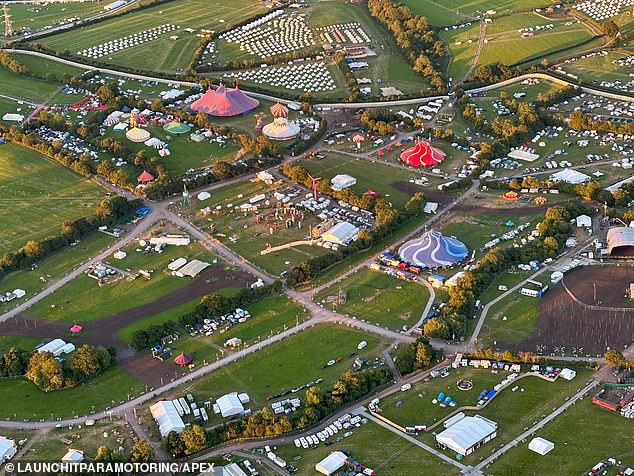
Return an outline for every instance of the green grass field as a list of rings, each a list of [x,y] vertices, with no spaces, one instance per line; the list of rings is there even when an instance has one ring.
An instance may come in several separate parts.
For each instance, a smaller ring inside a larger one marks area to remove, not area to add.
[[[381,346],[376,337],[360,331],[331,324],[324,324],[301,332],[269,347],[177,389],[170,394],[181,396],[186,393],[192,393],[197,401],[215,399],[228,392],[236,391],[249,393],[251,400],[248,408],[258,408],[266,404],[266,397],[304,384],[321,377],[323,381],[319,386],[324,389],[330,385],[344,372],[351,369],[355,357],[373,357],[379,355]],[[322,368],[330,359],[342,358],[343,360],[333,365]],[[361,351],[357,351],[357,344],[363,340],[367,341],[367,346]]]
[[[519,294],[519,291],[511,294],[494,305],[490,309],[478,339],[491,344],[495,341],[499,343],[502,342],[519,342],[529,337],[532,332],[536,327],[539,315],[539,300],[535,298]],[[546,278],[542,277],[542,283]]]
[[[21,100],[37,103],[41,103],[54,94],[61,86],[61,84],[34,79],[13,73],[0,66],[0,90],[2,94]],[[28,117],[24,112],[21,113]]]
[[[189,65],[198,41],[196,33],[185,33],[184,28],[218,30],[223,30],[265,9],[259,4],[251,0],[238,0],[231,2],[224,0],[209,1],[203,0],[176,0],[171,2],[131,13],[79,29],[46,38],[42,43],[58,51],[69,50],[73,55],[77,52],[106,42],[168,23],[180,26],[180,30],[160,35],[158,39],[98,59],[105,63],[152,71],[173,71],[186,69]],[[175,41],[168,38],[173,35],[179,36]]]
[[[59,82],[63,81],[65,75],[80,76],[85,72],[85,70],[43,58],[38,57],[25,54],[13,54],[12,56],[20,63],[27,67],[31,73],[45,77],[50,77],[47,75],[51,75],[55,77],[55,82]]]
[[[35,153],[10,144],[0,145],[0,222],[3,226],[3,232],[0,239],[0,252],[10,251],[24,245],[27,240],[44,238],[59,232],[61,224],[65,221],[91,215],[94,208],[105,195],[105,190],[93,182],[74,173],[53,161]]]
[[[634,466],[634,434],[631,420],[600,409],[591,403],[591,398],[589,395],[571,407],[564,413],[548,424],[535,435],[545,438],[554,443],[555,448],[545,456],[539,456],[528,449],[529,438],[510,450],[501,458],[490,465],[485,471],[496,476],[516,476],[519,467],[522,475],[531,476],[554,474],[580,475],[589,473],[590,469],[598,462],[612,457],[620,461],[625,465]]]
[[[276,448],[275,453],[298,468],[298,475],[309,475],[316,474],[314,469],[315,465],[333,451],[344,449],[349,450],[353,459],[374,470],[378,474],[388,476],[408,476],[416,474],[423,474],[427,476],[456,476],[460,473],[457,468],[409,442],[398,435],[372,422],[353,429],[353,434],[342,441],[331,446],[322,445],[306,450],[290,445]],[[301,460],[294,461],[293,456],[301,456]]]
[[[408,183],[409,178],[417,176],[416,171],[411,172],[405,169],[390,166],[361,159],[326,152],[326,157],[322,159],[303,159],[297,162],[304,167],[312,174],[316,174],[324,180],[330,181],[336,174],[348,174],[356,178],[357,182],[351,189],[360,195],[370,189],[377,192],[397,208],[402,208],[411,197],[409,193],[398,186],[402,184],[408,188],[419,188],[422,192],[425,188]]]
[[[421,315],[429,298],[429,293],[426,287],[415,283],[403,281],[387,275],[382,272],[365,268],[349,276],[331,287],[319,292],[315,297],[315,301],[333,309],[342,314],[348,315],[397,331],[410,327],[417,322]],[[336,296],[340,289],[346,292],[347,296],[345,304],[326,304],[325,300],[326,296]]]
[[[520,10],[525,10],[540,7],[544,7],[554,4],[549,0],[405,0],[404,3],[416,14],[427,17],[431,24],[440,26],[451,25],[465,21],[482,14],[490,10],[496,11],[496,15]]]
[[[136,396],[145,388],[136,380],[124,373],[119,367],[115,367],[79,386],[69,389],[47,393],[40,390],[33,384],[26,380],[0,380],[0,397],[5,402],[0,408],[0,418],[40,420],[38,419],[55,419],[59,417],[83,416],[91,413],[93,409],[98,412],[128,399],[128,394]]]
[[[154,271],[151,279],[147,280],[140,276],[133,280],[123,278],[99,287],[96,281],[86,275],[81,275],[35,305],[28,312],[35,316],[53,321],[76,322],[93,320],[152,302],[160,297],[189,284],[191,280],[171,276],[166,264],[177,257],[185,257],[189,260],[196,258],[209,261],[211,257],[198,242],[193,242],[187,247],[167,246],[161,254],[151,254],[139,253],[135,251],[138,246],[135,242],[123,249],[129,254],[124,260],[109,259],[113,266],[136,273],[141,269]]]
[[[598,84],[604,81],[614,82],[615,81],[620,81],[624,83],[630,81],[630,74],[634,72],[634,68],[626,66],[619,66],[613,62],[617,60],[628,56],[621,53],[615,52],[610,52],[604,56],[595,56],[574,61],[570,63],[565,63],[561,65],[565,71],[576,75],[581,82],[589,84]]]

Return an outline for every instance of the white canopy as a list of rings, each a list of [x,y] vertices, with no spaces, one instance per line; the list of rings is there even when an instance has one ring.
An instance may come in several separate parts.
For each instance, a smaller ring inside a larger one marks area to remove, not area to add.
[[[471,453],[474,447],[480,443],[488,441],[496,435],[496,426],[490,421],[484,418],[477,416],[468,416],[448,428],[436,436],[437,442],[461,455],[465,456]]]
[[[161,436],[165,437],[171,432],[181,433],[185,429],[185,425],[173,402],[164,400],[165,401],[160,401],[150,407],[150,412],[158,425]]]
[[[530,450],[535,452],[542,456],[547,454],[549,452],[554,449],[554,444],[546,439],[540,437],[536,437],[531,440],[528,446]]]
[[[238,394],[234,392],[234,393],[227,394],[219,398],[216,403],[220,409],[220,412],[223,417],[228,417],[236,415],[242,413],[244,410],[244,408],[239,398],[238,399]]]
[[[347,460],[347,456],[343,453],[339,451],[335,451],[337,452],[333,452],[321,461],[315,465],[315,470],[327,476],[329,476],[333,474],[343,466]]]

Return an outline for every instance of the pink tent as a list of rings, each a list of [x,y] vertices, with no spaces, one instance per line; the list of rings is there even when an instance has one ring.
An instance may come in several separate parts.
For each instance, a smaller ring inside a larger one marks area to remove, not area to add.
[[[74,324],[70,329],[70,332],[73,334],[77,334],[81,332],[83,328],[82,327],[82,326]]]
[[[174,361],[177,366],[187,366],[191,364],[193,360],[192,356],[182,353],[176,357]]]
[[[138,183],[146,183],[150,182],[154,180],[154,176],[148,172],[144,170],[137,178]]]
[[[198,112],[203,112],[213,116],[226,117],[234,116],[244,114],[254,109],[259,105],[259,101],[246,95],[237,87],[230,89],[221,84],[216,90],[208,89],[206,93],[200,98],[191,104],[191,109]]]
[[[401,160],[407,165],[419,167],[424,166],[428,167],[442,162],[445,158],[445,153],[439,149],[432,146],[427,141],[419,141],[412,147],[402,152],[400,156]]]

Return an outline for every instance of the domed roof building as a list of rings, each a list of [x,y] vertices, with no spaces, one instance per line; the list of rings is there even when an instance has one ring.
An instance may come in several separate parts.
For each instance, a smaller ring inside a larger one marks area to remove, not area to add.
[[[441,163],[445,158],[445,153],[441,150],[432,146],[427,142],[422,140],[417,142],[414,146],[402,152],[400,156],[401,160],[406,164],[411,166],[420,167],[422,166],[427,167]]]
[[[467,257],[468,253],[468,249],[463,243],[455,238],[443,236],[441,232],[433,230],[429,230],[419,238],[408,241],[401,246],[398,253],[401,260],[420,267],[433,269],[443,267],[451,266],[461,261]]]
[[[148,140],[151,136],[149,132],[145,130],[138,127],[137,122],[136,115],[133,113],[131,113],[129,123],[131,128],[126,132],[126,137],[131,141],[137,143],[144,142]]]
[[[259,101],[246,95],[237,86],[234,88],[227,88],[221,83],[216,90],[208,89],[206,93],[200,98],[191,104],[191,109],[198,112],[203,112],[210,115],[220,117],[228,117],[245,114],[254,109],[259,105]]]

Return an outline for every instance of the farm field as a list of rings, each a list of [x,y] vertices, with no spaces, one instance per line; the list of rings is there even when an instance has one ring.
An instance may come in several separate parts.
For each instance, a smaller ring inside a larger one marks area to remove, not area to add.
[[[161,254],[148,254],[135,252],[139,245],[135,242],[122,249],[128,253],[127,257],[120,261],[112,258],[108,261],[113,265],[128,270],[135,275],[141,269],[153,271],[151,279],[147,280],[140,275],[131,281],[124,277],[114,282],[98,287],[96,281],[86,275],[81,275],[30,308],[29,313],[37,317],[53,321],[74,322],[95,320],[110,314],[114,314],[152,302],[164,295],[190,284],[192,280],[171,276],[166,268],[169,262],[179,257],[185,257],[189,260],[196,258],[209,261],[212,257],[197,241],[185,247],[167,246]]]
[[[555,443],[555,448],[545,456],[538,457],[528,449],[528,440],[509,450],[504,456],[493,463],[486,470],[487,474],[498,476],[513,476],[517,474],[517,468],[522,467],[522,475],[533,476],[544,474],[586,474],[597,462],[613,457],[627,465],[634,466],[634,434],[631,430],[632,424],[630,420],[601,409],[591,403],[591,398],[589,394],[535,434]],[[595,435],[605,435],[605,438],[593,438],[593,444],[588,444],[589,431]]]
[[[328,308],[336,309],[339,313],[352,316],[398,332],[404,328],[409,328],[418,321],[429,299],[429,292],[426,287],[420,284],[399,280],[380,271],[364,268],[327,289],[321,291],[315,296],[314,300]],[[336,296],[340,289],[347,293],[346,302],[342,304],[327,304],[324,299],[328,296]]]
[[[17,99],[35,103],[41,103],[54,94],[61,86],[61,84],[38,80],[30,78],[11,72],[0,65],[0,88],[1,94]],[[27,106],[22,106],[24,110]]]
[[[410,189],[420,188],[415,191],[425,191],[424,187],[408,183],[409,178],[417,176],[417,172],[378,163],[373,163],[367,160],[327,152],[325,159],[301,159],[297,164],[305,167],[312,175],[316,174],[324,180],[330,181],[336,174],[348,174],[356,178],[358,182],[350,188],[360,196],[369,189],[377,192],[396,208],[402,208],[411,197]]]
[[[189,140],[189,136],[192,131],[181,135],[167,133],[162,127],[153,124],[145,129],[153,136],[168,144],[171,155],[162,160],[171,176],[177,177],[183,175],[190,169],[199,169],[210,165],[219,160],[232,161],[240,147],[232,143],[222,146],[217,143],[204,142],[196,143]],[[132,153],[143,151],[149,156],[158,155],[154,149],[141,143],[135,143],[125,139],[125,132],[115,132],[110,128],[105,135],[123,141]]]
[[[321,388],[326,389],[344,372],[351,369],[355,357],[370,358],[380,355],[381,343],[375,336],[360,331],[331,324],[320,324],[248,356],[219,370],[176,389],[169,395],[180,396],[187,393],[192,393],[197,401],[215,399],[228,392],[247,392],[251,398],[250,408],[259,408],[265,405],[267,396],[305,384],[310,381],[322,378]],[[329,360],[339,358],[344,359],[334,365],[323,368]],[[367,341],[367,346],[361,351],[357,350],[357,344],[363,340]]]
[[[546,7],[555,3],[549,0],[446,0],[439,1],[429,0],[405,0],[404,4],[408,6],[414,13],[428,17],[431,24],[443,26],[450,25],[467,20],[471,17],[479,16],[490,10],[494,10],[498,14],[541,7]]]
[[[92,410],[99,411],[116,403],[126,401],[128,394],[136,396],[143,390],[143,386],[136,380],[124,373],[121,367],[117,366],[82,384],[73,388],[47,393],[40,390],[33,384],[25,379],[7,380],[0,380],[0,396],[5,402],[0,408],[0,418],[40,420],[38,419],[55,419],[59,417],[83,416],[91,414]]]
[[[407,441],[400,436],[371,421],[353,430],[353,434],[342,441],[331,446],[320,445],[311,449],[299,449],[291,445],[279,447],[275,450],[276,454],[286,461],[292,461],[294,456],[301,455],[301,460],[292,462],[297,467],[299,475],[305,475],[314,474],[314,466],[331,452],[346,449],[351,452],[351,457],[382,475],[389,476],[409,476],[418,473],[423,467],[425,476],[456,476],[460,473],[457,468]]]
[[[218,30],[223,30],[264,10],[259,4],[250,0],[238,0],[231,2],[220,0],[211,2],[203,0],[176,0],[171,2],[137,11],[76,30],[45,38],[42,43],[57,51],[69,50],[74,54],[85,49],[138,32],[170,23],[181,28],[175,32],[162,34],[158,39],[98,59],[104,63],[151,71],[179,71],[188,68],[199,40],[195,33],[185,33],[184,28]],[[168,39],[173,35],[179,36],[176,40]]]
[[[95,183],[34,152],[9,144],[0,145],[0,221],[3,225],[3,232],[0,241],[0,253],[16,249],[30,240],[39,240],[56,233],[63,222],[92,214],[94,208],[107,193]]]
[[[107,247],[115,241],[114,237],[101,233],[95,233],[83,238],[77,245],[63,249],[38,264],[34,270],[22,270],[11,273],[3,277],[0,281],[0,290],[8,291],[18,288],[23,289],[26,293],[26,297],[30,297],[46,287],[48,282],[52,279],[58,279],[81,263],[85,261]],[[23,298],[7,303],[0,303],[0,310],[7,310],[23,301]]]

